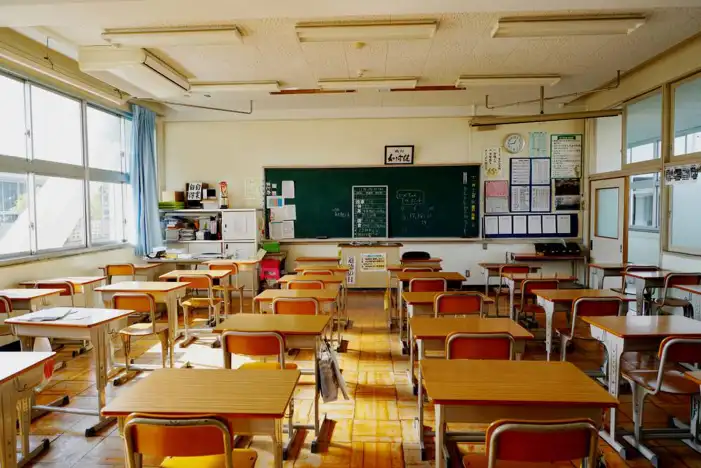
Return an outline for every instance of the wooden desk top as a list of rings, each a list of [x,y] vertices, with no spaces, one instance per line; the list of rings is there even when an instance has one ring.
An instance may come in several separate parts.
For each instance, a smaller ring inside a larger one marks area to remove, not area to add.
[[[625,275],[633,278],[644,279],[664,279],[668,274],[673,272],[669,270],[659,270],[657,271],[630,271],[625,273]]]
[[[431,318],[433,317],[413,317],[409,320],[413,336],[417,339],[444,339],[449,334],[453,332],[476,333],[507,333],[516,339],[532,339],[533,335],[524,328],[512,320],[507,318],[482,318],[475,316],[462,318],[452,317]]]
[[[691,372],[691,371],[685,373],[685,377],[690,380],[697,384],[701,385],[701,371],[695,371]]]
[[[590,263],[588,264],[589,268],[602,269],[623,269],[630,265],[631,264],[623,263],[603,263],[599,262],[601,263]]]
[[[410,304],[433,304],[436,296],[444,292],[412,292],[404,291],[402,294],[404,301]],[[494,303],[493,299],[479,292],[471,292],[465,295],[476,295],[481,296],[484,303]],[[451,291],[450,295],[460,294],[460,291]]]
[[[415,278],[442,278],[448,281],[465,281],[466,277],[459,273],[455,272],[446,272],[442,271],[440,272],[397,272],[396,277],[401,281],[409,281]]]
[[[427,263],[438,263],[442,262],[442,258],[438,258],[430,257],[432,258],[424,259],[412,259],[400,260],[401,264],[407,265],[406,264]]]
[[[340,262],[341,258],[339,257],[334,257],[312,256],[304,256],[302,257],[297,257],[296,260],[298,262]]]
[[[19,283],[20,285],[29,286],[33,286],[37,283],[68,282],[72,283],[75,286],[82,286],[99,282],[105,280],[107,276],[87,276],[83,277],[59,277],[50,279],[42,280],[34,280],[24,281]]]
[[[346,278],[344,274],[322,275],[312,275],[307,274],[303,275],[286,275],[282,277],[277,281],[280,283],[286,283],[290,281],[321,281],[325,283],[343,283]]]
[[[277,298],[315,298],[320,302],[328,302],[335,301],[338,295],[338,289],[327,289],[316,290],[306,289],[269,289],[264,291],[253,299],[262,302],[271,301]]]
[[[198,270],[173,270],[169,272],[159,276],[159,279],[164,280],[177,280],[178,276],[201,276],[208,275],[214,279],[221,279],[230,276],[232,270],[204,270],[200,269]]]
[[[44,289],[22,288],[16,289],[4,289],[0,290],[0,296],[4,296],[11,300],[18,300],[16,301],[28,300],[50,296],[58,295],[64,290],[60,289]]]
[[[159,263],[153,263],[149,264],[140,264],[134,265],[136,272],[141,271],[153,269],[159,267]],[[105,272],[107,268],[106,266],[100,266],[99,269],[103,270],[103,272]]]
[[[589,377],[571,363],[567,362],[479,360],[422,360],[421,364],[427,393],[437,404],[496,405],[531,405],[599,407],[606,408],[618,406],[618,401]]]
[[[185,415],[190,414],[215,414],[230,418],[245,417],[257,417],[282,418],[293,394],[295,386],[301,374],[299,370],[282,370],[272,372],[268,370],[192,369],[168,369],[156,369],[147,377],[138,380],[134,385],[120,389],[116,397],[103,408],[102,414],[106,416],[126,416],[132,413],[165,414]]]
[[[0,354],[0,383],[4,383],[26,372],[39,366],[57,354],[53,352],[4,352]]]
[[[679,286],[674,286],[678,289],[695,294],[701,294],[701,285],[677,285]]]
[[[132,310],[126,310],[91,308],[69,307],[55,307],[26,314],[5,320],[5,324],[44,327],[91,328],[112,321],[126,317],[135,312]],[[60,320],[48,321],[32,321],[39,317],[64,314],[70,311],[75,311]]]
[[[240,265],[248,265],[253,264],[260,263],[260,260],[256,259],[223,259],[213,260],[202,262],[202,264],[207,266],[214,265],[233,265],[231,264]]]
[[[617,298],[627,302],[635,301],[634,297],[627,295],[618,293],[608,289],[554,289],[550,290],[534,290],[533,293],[537,296],[552,302],[570,303],[580,298]]]
[[[481,262],[477,264],[482,268],[492,271],[499,271],[500,268],[506,266],[527,266],[529,265],[509,263],[493,263]],[[543,268],[540,266],[529,266],[531,270],[539,270]]]
[[[150,292],[159,293],[175,291],[176,290],[185,288],[191,283],[185,282],[146,281],[126,281],[96,288],[96,291],[101,292]]]
[[[532,261],[536,262],[547,261],[577,261],[586,260],[587,257],[584,255],[556,255],[551,256],[532,254],[515,254],[511,253],[511,258],[516,261]]]
[[[397,272],[402,271],[406,268],[419,268],[422,266],[414,264],[413,266],[411,265],[392,264],[387,266],[387,271]],[[437,266],[426,266],[426,268],[430,268],[435,271],[441,271],[443,267]]]
[[[289,335],[309,335],[320,336],[332,317],[328,315],[317,315],[313,316],[301,315],[254,314],[234,314],[225,320],[214,328],[214,333],[222,333],[225,331],[241,331],[250,332],[273,331],[277,332],[284,336]]]
[[[341,272],[345,273],[349,271],[350,267],[343,265],[323,265],[314,264],[310,265],[306,265],[302,267],[296,267],[293,271],[298,272],[313,270],[329,270],[333,272]]]
[[[501,277],[515,281],[521,281],[529,279],[533,279],[538,280],[538,279],[549,280],[556,280],[569,282],[570,281],[575,281],[577,278],[574,276],[567,274],[557,273],[553,274],[533,273],[503,273]]]
[[[645,338],[662,337],[675,335],[696,336],[701,336],[701,322],[681,316],[670,315],[668,316],[630,316],[582,317],[583,320],[593,326],[619,337]]]

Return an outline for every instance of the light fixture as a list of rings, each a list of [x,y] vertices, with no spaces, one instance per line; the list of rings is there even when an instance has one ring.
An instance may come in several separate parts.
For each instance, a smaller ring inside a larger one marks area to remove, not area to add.
[[[460,76],[456,82],[455,87],[460,88],[484,87],[495,86],[552,86],[559,82],[561,78],[559,75],[478,75],[476,76]]]
[[[227,26],[183,26],[164,28],[143,28],[109,29],[102,34],[102,38],[112,44],[151,48],[158,47],[194,45],[217,45],[242,44],[241,34],[236,26],[229,25]]]
[[[299,42],[364,42],[398,40],[411,40],[430,39],[434,36],[438,26],[438,22],[434,20],[421,20],[417,21],[389,22],[357,22],[335,23],[301,23],[296,25],[295,29]]]
[[[382,90],[399,89],[412,89],[416,87],[418,78],[412,77],[404,77],[400,78],[376,78],[354,79],[332,79],[320,80],[318,83],[319,88],[323,90],[349,90],[372,89]]]
[[[71,77],[67,73],[53,68],[42,62],[38,62],[32,58],[24,56],[17,52],[5,48],[5,46],[0,46],[0,58],[26,69],[51,79],[62,83],[116,105],[121,106],[125,104],[126,100],[117,92],[111,93],[105,90],[101,90],[94,87],[77,78]]]
[[[196,82],[190,81],[190,91],[194,93],[227,92],[276,92],[280,91],[279,84],[277,81],[263,81],[241,82]]]
[[[610,109],[612,110],[591,111],[587,111],[556,114],[542,114],[522,116],[503,117],[483,116],[473,117],[470,123],[470,127],[479,127],[528,123],[532,123],[556,121],[612,117],[618,116],[622,114],[622,109]]]
[[[638,14],[619,14],[617,15],[578,15],[568,16],[510,17],[500,18],[491,35],[495,38],[538,37],[593,35],[628,35],[646,23],[646,15]]]

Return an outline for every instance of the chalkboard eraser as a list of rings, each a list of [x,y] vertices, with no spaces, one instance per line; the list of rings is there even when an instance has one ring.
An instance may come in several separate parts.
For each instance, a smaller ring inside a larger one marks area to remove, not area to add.
[[[317,236],[316,239],[328,239],[328,236]]]

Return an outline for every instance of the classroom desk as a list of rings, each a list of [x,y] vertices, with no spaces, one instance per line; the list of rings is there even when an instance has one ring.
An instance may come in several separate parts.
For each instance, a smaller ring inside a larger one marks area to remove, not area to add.
[[[606,277],[620,277],[624,280],[624,276],[625,268],[630,265],[626,263],[589,263],[588,267],[589,269],[589,280],[590,287],[598,289],[604,289],[604,282]],[[625,287],[625,282],[622,286]]]
[[[178,299],[184,296],[186,289],[190,283],[186,282],[173,282],[157,281],[153,282],[131,281],[125,281],[97,288],[96,291],[101,293],[103,302],[106,308],[111,307],[112,296],[116,293],[148,293],[152,295],[156,303],[162,303],[166,305],[171,343],[174,344],[179,336],[178,331]]]
[[[631,271],[624,273],[624,276],[632,278],[634,282],[634,286],[636,294],[636,314],[643,315],[647,312],[644,310],[645,298],[644,293],[647,288],[662,288],[667,274],[672,273],[672,271],[666,270],[659,270],[657,271]]]
[[[29,438],[31,406],[31,400],[35,387],[41,383],[44,375],[44,364],[56,355],[52,352],[6,352],[0,354],[0,416],[2,423],[0,427],[0,465],[4,468],[17,468],[18,464],[16,445],[17,434],[16,423],[19,419],[19,424],[21,439],[22,465],[26,464],[49,447],[49,438],[44,438],[36,449],[31,452]]]
[[[387,292],[389,300],[388,321],[388,326],[391,327],[392,323],[398,321],[398,313],[396,309],[396,303],[393,304],[392,293],[394,289],[398,288],[398,281],[396,277],[397,272],[402,272],[405,268],[428,267],[433,268],[433,271],[442,271],[440,264],[420,264],[416,263],[407,265],[399,263],[401,264],[391,264],[387,266],[388,279],[387,288]]]
[[[477,264],[483,270],[483,274],[485,278],[485,295],[489,294],[490,278],[499,278],[501,268],[505,266],[513,266],[513,264],[505,263],[493,263],[481,262]],[[537,266],[529,266],[531,273],[535,273],[543,267]]]
[[[126,417],[133,413],[145,413],[156,416],[213,414],[229,419],[231,433],[238,435],[267,435],[272,438],[274,450],[274,467],[282,468],[282,422],[300,376],[300,370],[281,370],[273,372],[266,370],[188,369],[158,369],[129,387],[124,388],[102,411],[104,416],[118,418],[120,431],[122,433]]]
[[[260,263],[266,254],[259,251],[256,257],[251,259],[232,259],[210,260],[202,263],[203,265],[208,266],[214,264],[220,265],[223,264],[228,264],[232,263],[236,265],[240,273],[248,271],[251,276],[251,286],[250,290],[252,299],[257,294],[258,290],[259,271]],[[245,284],[244,286],[244,292],[246,291]]]
[[[342,273],[346,274],[350,269],[347,265],[332,265],[314,264],[306,265],[302,266],[294,267],[294,271],[299,273],[300,272],[312,270],[329,270],[336,273]]]
[[[307,265],[314,265],[335,266],[340,264],[341,258],[337,256],[334,257],[330,256],[325,257],[321,256],[305,256],[301,257],[296,257],[295,261],[298,267],[304,267]]]
[[[414,317],[409,319],[411,334],[412,344],[417,343],[417,357],[419,364],[417,376],[414,380],[414,365],[413,352],[411,356],[409,370],[414,388],[414,394],[418,395],[418,431],[423,459],[425,455],[425,447],[424,438],[433,436],[433,433],[425,433],[423,429],[424,416],[423,415],[424,401],[421,364],[426,358],[425,351],[444,351],[447,336],[453,332],[470,333],[478,334],[483,333],[507,333],[514,338],[514,352],[518,360],[525,349],[526,341],[532,339],[533,335],[518,324],[507,318],[481,318],[473,316],[462,318],[446,317],[442,318]]]
[[[465,281],[466,277],[459,273],[455,272],[402,272],[404,271],[396,273],[398,283],[397,288],[397,304],[399,320],[399,337],[405,348],[409,339],[404,337],[405,322],[404,324],[403,300],[402,295],[405,283],[408,285],[411,280],[415,278],[441,278],[447,281]]]
[[[220,334],[226,331],[259,332],[275,331],[284,337],[286,351],[290,349],[308,349],[314,351],[314,369],[300,369],[303,375],[313,375],[315,388],[314,407],[314,424],[308,425],[295,425],[295,429],[313,429],[315,437],[311,445],[312,453],[316,453],[318,448],[318,440],[321,425],[319,415],[319,389],[317,382],[319,342],[330,321],[330,317],[323,315],[312,316],[296,315],[248,314],[237,314],[226,319],[214,329],[214,333]],[[224,357],[224,368],[231,369],[231,354],[226,353]],[[295,434],[290,434],[289,441],[295,440]],[[287,458],[287,451],[289,447],[285,447],[285,458]]]
[[[0,296],[4,296],[10,300],[13,310],[35,311],[48,306],[51,298],[59,296],[62,291],[61,289],[34,289],[21,288],[17,289],[4,289],[0,290]]]
[[[601,424],[604,410],[618,406],[618,401],[571,363],[565,362],[453,360],[424,360],[420,365],[427,393],[434,403],[436,421],[435,454],[436,468],[445,468],[444,446],[446,438],[446,423],[489,424],[499,419],[554,420],[573,418],[591,418],[597,426]],[[484,441],[484,434],[472,433],[460,440]]]
[[[254,298],[254,312],[261,313],[261,302],[271,303],[275,298],[315,298],[320,303],[321,313],[323,310],[323,306],[328,303],[334,305],[334,313],[337,320],[339,309],[338,304],[339,288],[333,289],[328,288],[320,290],[310,290],[304,289],[300,290],[278,289],[269,289],[264,291]],[[341,327],[337,327],[337,344],[339,351],[342,345]]]
[[[586,265],[588,257],[585,255],[552,255],[526,254],[510,252],[512,253],[507,254],[510,258],[512,262],[522,263],[523,262],[528,263],[532,262],[535,263],[568,262],[571,266],[571,275],[577,277],[577,263],[581,262]]]
[[[145,265],[139,264],[134,265],[135,271],[135,277],[145,277],[149,281],[154,281],[160,265],[159,263],[150,263]],[[107,276],[107,266],[100,266],[99,269],[102,270],[107,279],[107,284],[112,284],[112,276]]]
[[[550,359],[553,327],[552,326],[553,317],[556,310],[556,305],[560,307],[559,311],[565,311],[571,313],[573,303],[578,299],[583,298],[617,298],[623,300],[619,314],[624,315],[627,309],[627,303],[633,301],[632,297],[607,289],[554,289],[552,290],[534,290],[533,292],[536,296],[538,305],[544,308],[546,322],[545,327],[546,337],[545,341],[546,347],[546,355],[548,362]]]
[[[689,294],[689,298],[691,302],[693,308],[694,318],[696,320],[701,320],[701,285],[680,285],[675,287],[676,288]]]
[[[46,280],[32,280],[20,282],[20,285],[30,288],[34,288],[37,283],[68,282],[72,284],[75,293],[81,293],[84,297],[84,307],[93,307],[94,305],[95,289],[103,284],[103,282],[106,278],[106,276],[87,276],[85,277],[58,277]]]
[[[135,311],[129,310],[103,309],[92,308],[57,307],[27,314],[7,320],[5,323],[11,325],[14,334],[20,338],[23,351],[32,350],[34,338],[38,337],[89,340],[94,348],[94,361],[96,373],[96,384],[98,392],[97,411],[74,408],[68,408],[45,405],[34,406],[35,410],[71,413],[84,415],[99,416],[106,401],[105,391],[112,362],[110,348],[110,340],[108,332],[110,322],[124,319]],[[85,430],[85,437],[93,436],[113,421],[100,417],[98,422]],[[39,317],[45,316],[49,313],[60,314],[75,311],[60,320],[44,321],[35,321]]]
[[[213,270],[206,269],[202,270],[173,270],[167,273],[160,275],[158,279],[165,281],[177,281],[178,277],[183,275],[194,276],[202,276],[207,275],[211,277],[214,286],[221,286],[226,287],[231,284],[231,274],[232,270]],[[223,294],[224,310],[224,315],[228,316],[230,312],[230,295],[224,292]]]
[[[505,285],[509,291],[509,316],[512,320],[515,317],[514,310],[516,291],[520,289],[521,283],[525,280],[532,279],[537,280],[552,281],[556,280],[560,282],[570,283],[576,280],[576,277],[571,275],[553,274],[531,273],[526,274],[520,273],[503,273],[502,275]],[[497,309],[497,316],[499,312]]]
[[[285,275],[277,281],[282,285],[283,289],[287,289],[289,281],[322,281],[327,289],[329,287],[333,288],[340,287],[341,296],[340,297],[340,314],[338,326],[343,326],[348,329],[349,322],[347,312],[347,294],[348,290],[346,282],[346,275],[338,273],[335,273],[331,275],[316,275],[312,274],[298,275]]]
[[[620,364],[623,353],[631,351],[645,351],[656,352],[662,340],[668,336],[701,337],[701,322],[681,316],[632,316],[581,317],[583,321],[590,324],[591,336],[603,343],[607,354],[607,366],[608,390],[611,395],[618,399],[620,386]],[[599,432],[601,437],[618,452],[621,457],[625,458],[625,447],[616,440],[616,413],[615,409],[610,412],[610,419],[609,432],[603,429]]]

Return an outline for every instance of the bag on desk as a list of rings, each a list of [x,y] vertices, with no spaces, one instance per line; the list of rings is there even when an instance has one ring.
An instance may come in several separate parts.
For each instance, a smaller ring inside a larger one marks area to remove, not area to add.
[[[319,387],[322,398],[325,403],[336,401],[338,398],[338,390],[340,389],[345,399],[348,400],[349,396],[345,387],[345,382],[340,371],[337,356],[327,341],[323,340],[321,344],[318,358],[319,362],[318,367],[317,384]]]

